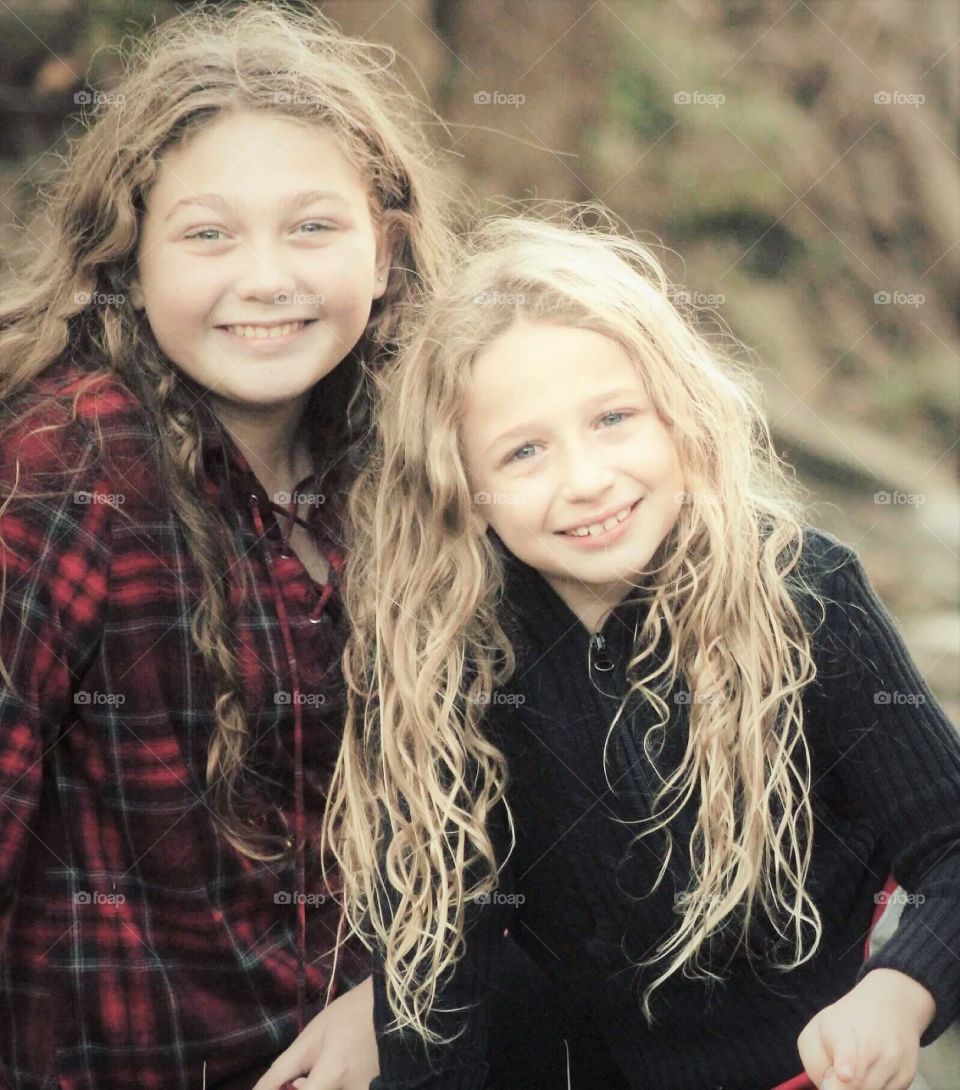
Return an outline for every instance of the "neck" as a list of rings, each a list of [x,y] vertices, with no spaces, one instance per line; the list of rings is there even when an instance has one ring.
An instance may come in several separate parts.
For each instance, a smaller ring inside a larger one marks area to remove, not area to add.
[[[628,583],[618,583],[603,587],[583,584],[574,579],[562,578],[544,573],[544,577],[589,632],[593,633],[601,630],[612,612],[627,596],[632,587]]]
[[[303,415],[308,400],[304,397],[281,405],[265,407],[244,406],[219,400],[212,403],[214,411],[231,436],[265,490],[271,495],[277,492],[289,492],[315,468],[302,429]]]

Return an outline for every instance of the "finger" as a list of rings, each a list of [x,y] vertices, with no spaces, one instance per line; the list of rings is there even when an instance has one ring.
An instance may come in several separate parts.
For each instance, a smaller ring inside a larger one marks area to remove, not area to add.
[[[825,1083],[824,1090],[893,1090],[892,1081],[902,1069],[901,1056],[897,1051],[889,1055],[879,1054],[873,1059],[864,1059],[861,1055],[859,1075],[856,1081],[841,1080],[835,1069],[831,1072]],[[910,1084],[909,1080],[898,1090],[906,1090]]]
[[[881,1084],[881,1090],[910,1090],[917,1076],[919,1063],[919,1046],[899,1052],[895,1065],[886,1082]]]
[[[836,1078],[843,1084],[849,1085],[858,1083],[862,1074],[855,1031],[851,1028],[840,1042],[834,1053],[833,1065]]]
[[[916,1067],[905,1063],[902,1055],[898,1053],[892,1057],[879,1059],[871,1068],[864,1082],[864,1090],[909,1090],[913,1082],[916,1072]]]
[[[330,1063],[329,1059],[316,1064],[298,1088],[298,1090],[347,1090],[346,1076],[340,1065],[336,1062]]]
[[[292,1082],[300,1076],[306,1075],[309,1071],[309,1059],[302,1043],[298,1040],[279,1056],[267,1071],[254,1086],[253,1090],[282,1090],[284,1083]]]
[[[832,1077],[837,1084],[839,1090],[844,1087],[849,1088],[858,1084],[863,1074],[858,1038],[855,1028],[845,1021],[839,1025],[833,1020],[827,1020],[821,1023],[821,1032],[822,1044],[830,1059],[833,1070]]]
[[[818,1023],[819,1016],[810,1022],[800,1035],[797,1044],[799,1055],[807,1076],[819,1090],[823,1090],[825,1078],[830,1067],[830,1059],[822,1043]]]
[[[832,1065],[829,1065],[824,1073],[822,1084],[820,1086],[820,1090],[849,1090],[849,1084],[844,1084],[840,1082]]]

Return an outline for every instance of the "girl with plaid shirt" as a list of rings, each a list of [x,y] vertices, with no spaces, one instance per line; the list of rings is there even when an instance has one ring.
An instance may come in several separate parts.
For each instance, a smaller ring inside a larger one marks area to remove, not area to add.
[[[345,37],[323,19],[259,3],[228,14],[193,11],[169,21],[141,45],[123,82],[103,99],[54,184],[11,299],[0,313],[0,560],[0,945],[0,1083],[25,1088],[248,1089],[314,1013],[363,980],[323,1015],[340,1012],[329,1061],[348,1087],[365,1086],[376,1070],[367,956],[345,937],[336,872],[324,873],[316,836],[340,737],[340,497],[354,472],[368,427],[369,379],[401,335],[400,307],[431,288],[447,261],[448,236],[415,105],[376,49]]]

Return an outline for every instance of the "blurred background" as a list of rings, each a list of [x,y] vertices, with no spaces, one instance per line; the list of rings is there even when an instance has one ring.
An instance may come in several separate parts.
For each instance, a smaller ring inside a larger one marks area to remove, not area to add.
[[[654,246],[710,331],[727,328],[746,344],[763,385],[776,446],[809,491],[813,520],[859,550],[875,584],[903,628],[910,650],[954,721],[960,723],[960,497],[957,478],[960,293],[960,194],[957,151],[960,0],[527,0],[341,0],[295,4],[325,11],[347,31],[396,48],[404,80],[446,121],[433,132],[452,186],[480,211],[500,210],[508,199],[602,201],[637,237]],[[187,5],[155,0],[0,0],[0,246],[22,239],[38,190],[82,128],[82,111],[96,91],[108,92],[121,70],[120,46]],[[918,1088],[957,1090],[960,1030],[953,1030],[927,1053]]]
[[[957,485],[960,290],[960,193],[957,166],[959,2],[953,0],[542,0],[341,0],[297,4],[324,10],[347,31],[396,48],[406,82],[448,123],[434,130],[452,183],[480,209],[494,210],[507,199],[602,200],[640,239],[654,245],[711,329],[719,321],[746,343],[761,379],[777,446],[809,490],[816,522],[859,550],[880,592],[898,618],[917,661],[956,722],[960,722],[960,496]],[[122,68],[118,47],[185,5],[150,0],[3,0],[0,14],[0,244],[20,236],[38,188],[82,127],[82,108],[96,90],[107,92]]]

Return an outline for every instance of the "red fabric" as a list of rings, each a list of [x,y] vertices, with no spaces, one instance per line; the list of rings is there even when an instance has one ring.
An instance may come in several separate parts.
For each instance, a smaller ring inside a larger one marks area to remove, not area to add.
[[[865,941],[864,952],[865,961],[869,956],[872,934],[887,905],[889,897],[899,886],[894,876],[890,876],[883,887],[882,896],[878,901],[872,920],[870,930]],[[787,1081],[776,1086],[771,1090],[816,1090],[815,1084],[803,1073]]]
[[[814,1085],[805,1074],[801,1074],[771,1089],[774,1090],[816,1090]]]
[[[319,588],[287,544],[295,510],[275,506],[229,437],[210,430],[203,465],[209,503],[224,513],[249,577],[247,594],[225,571],[231,630],[254,744],[249,758],[257,773],[245,780],[263,824],[295,839],[298,857],[277,864],[252,862],[233,850],[217,832],[206,781],[206,761],[213,723],[213,693],[190,634],[190,619],[205,588],[158,481],[156,436],[148,419],[118,380],[106,377],[79,399],[77,420],[70,422],[69,406],[80,374],[67,368],[50,370],[36,388],[47,397],[33,420],[5,438],[0,455],[0,501],[18,472],[21,489],[50,488],[51,497],[11,503],[0,514],[0,550],[7,572],[0,624],[0,654],[15,688],[0,687],[0,1083],[21,1089],[193,1090],[248,1090],[327,997],[367,976],[368,956],[357,944],[340,951],[335,980],[330,981],[340,910],[324,892],[315,846],[326,788],[340,742],[342,691],[338,667],[343,637],[336,586],[343,563],[337,505],[331,501],[313,510],[309,525],[331,568],[330,582]],[[104,454],[92,468],[80,469],[99,430]]]

